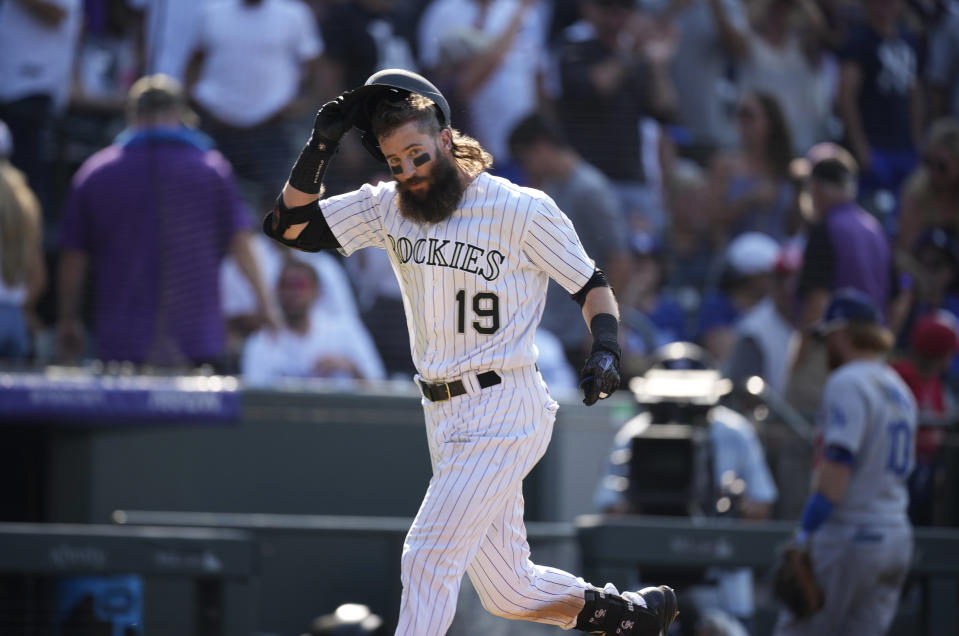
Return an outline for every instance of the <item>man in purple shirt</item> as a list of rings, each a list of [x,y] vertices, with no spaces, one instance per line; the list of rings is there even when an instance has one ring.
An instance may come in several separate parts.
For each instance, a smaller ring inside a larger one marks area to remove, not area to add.
[[[168,76],[156,75],[139,79],[131,89],[128,105],[129,129],[110,146],[91,156],[75,174],[60,227],[58,354],[63,361],[76,361],[83,353],[83,328],[81,322],[81,295],[87,270],[92,269],[93,326],[96,358],[165,367],[185,367],[222,362],[226,346],[225,322],[220,309],[219,269],[225,254],[232,254],[256,292],[265,322],[278,325],[251,247],[251,218],[241,200],[229,164],[204,135],[183,124],[190,117],[179,85]]]
[[[804,327],[813,324],[822,313],[832,293],[839,288],[855,288],[866,294],[884,313],[887,325],[895,320],[897,312],[893,306],[899,292],[889,241],[878,220],[855,203],[857,191],[857,173],[855,165],[840,155],[823,159],[813,164],[809,178],[809,192],[818,220],[811,228],[805,250],[799,284],[802,307],[800,319]]]
[[[798,326],[803,334],[785,397],[795,408],[808,414],[813,413],[820,399],[823,377],[821,370],[825,360],[825,350],[812,339],[807,330],[822,316],[833,293],[840,288],[854,288],[866,294],[883,312],[886,326],[895,332],[902,323],[906,307],[906,295],[899,293],[898,279],[887,237],[877,219],[855,203],[858,189],[858,166],[848,151],[831,144],[817,147],[810,153],[812,165],[806,186],[816,220],[810,228],[798,284],[799,304]]]

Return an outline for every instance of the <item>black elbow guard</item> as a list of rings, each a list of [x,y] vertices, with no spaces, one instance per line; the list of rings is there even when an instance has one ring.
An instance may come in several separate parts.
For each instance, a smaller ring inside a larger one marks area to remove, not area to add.
[[[571,298],[578,303],[581,307],[584,305],[587,294],[592,289],[598,287],[610,287],[609,282],[605,273],[601,269],[596,268],[592,276],[582,288],[577,292],[571,295]]]
[[[262,229],[267,236],[289,247],[309,252],[315,252],[325,249],[337,249],[341,247],[328,224],[320,209],[318,200],[305,205],[294,208],[288,208],[283,204],[282,195],[278,198],[272,212],[264,218]],[[284,232],[293,224],[308,223],[295,239],[288,239],[283,236]]]
[[[270,215],[264,220],[264,231],[266,232],[268,223],[272,233],[268,232],[267,235],[273,238],[281,237],[290,226],[313,221],[318,216],[322,216],[319,207],[319,202],[316,200],[304,205],[290,208],[285,205],[282,194],[277,197]]]

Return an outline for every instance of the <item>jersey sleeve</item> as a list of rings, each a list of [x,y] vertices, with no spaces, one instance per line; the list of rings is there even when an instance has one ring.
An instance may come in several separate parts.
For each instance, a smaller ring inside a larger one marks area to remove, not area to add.
[[[821,426],[823,447],[836,446],[846,449],[856,456],[860,449],[865,428],[865,423],[868,416],[866,398],[854,379],[846,375],[835,375],[828,381],[824,390]]]
[[[578,292],[591,278],[595,269],[595,262],[587,255],[571,222],[550,199],[544,199],[538,203],[531,217],[523,237],[522,249],[526,257],[538,268],[558,283],[570,294]]]
[[[342,254],[346,256],[365,247],[385,248],[385,229],[380,201],[383,188],[366,184],[357,190],[325,199],[320,200],[320,208],[334,236],[340,245]]]

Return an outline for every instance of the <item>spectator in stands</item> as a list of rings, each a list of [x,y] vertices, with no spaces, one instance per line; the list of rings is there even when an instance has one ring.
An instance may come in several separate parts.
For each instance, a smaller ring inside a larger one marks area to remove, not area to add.
[[[140,74],[139,48],[137,40],[139,33],[136,13],[126,2],[103,0],[85,0],[83,30],[77,57],[75,79],[71,96],[69,125],[78,119],[92,129],[109,127],[109,125],[122,122],[123,112],[130,87]],[[104,140],[116,135],[115,130]]]
[[[940,3],[946,7],[929,35],[928,44],[928,61],[925,71],[925,78],[928,85],[929,105],[929,113],[934,118],[948,116],[959,121],[959,5],[955,2]]]
[[[207,0],[127,0],[127,5],[140,12],[138,23],[142,63],[142,69],[145,74],[165,74],[182,83],[186,78],[187,66],[196,43],[203,7]]]
[[[786,392],[786,399],[805,416],[813,416],[820,401],[824,378],[821,370],[826,363],[824,347],[809,336],[807,332],[823,313],[833,292],[844,287],[852,287],[868,295],[878,307],[882,307],[887,325],[895,334],[903,323],[908,310],[909,296],[901,289],[897,268],[894,264],[888,239],[877,219],[856,203],[858,170],[855,160],[847,150],[833,144],[819,144],[807,153],[812,158],[804,194],[810,205],[808,236],[803,255],[803,265],[798,284],[799,309],[797,325],[803,335]]]
[[[735,328],[735,340],[724,368],[724,375],[739,386],[752,376],[759,376],[781,396],[784,392],[800,339],[795,327],[796,317],[796,285],[801,265],[802,254],[799,246],[787,245],[780,249],[773,270],[771,292],[739,320]]]
[[[687,340],[687,316],[683,308],[664,288],[667,277],[662,243],[650,234],[632,236],[630,246],[632,255],[631,272],[624,285],[617,289],[622,327],[622,363],[624,379],[638,374],[645,364],[647,356],[668,343]]]
[[[582,19],[564,31],[557,53],[559,83],[556,107],[566,133],[573,147],[589,162],[601,170],[615,185],[627,220],[641,219],[643,230],[661,233],[665,224],[661,192],[660,128],[655,120],[666,120],[673,116],[676,108],[676,92],[669,75],[668,65],[675,51],[677,34],[673,25],[639,12],[633,0],[586,0],[581,4]]]
[[[269,209],[279,184],[283,183],[295,154],[286,124],[290,118],[321,103],[316,67],[323,48],[313,14],[300,0],[225,0],[206,3],[203,7],[189,81],[196,77],[191,93],[201,115],[202,127],[215,141],[218,148],[232,164],[236,174],[252,188],[251,201],[258,208]]]
[[[775,97],[782,109],[797,152],[804,153],[816,143],[827,140],[833,129],[833,105],[836,91],[835,72],[835,61],[825,48],[826,21],[815,0],[757,0],[751,7],[751,28],[748,34],[748,53],[743,59],[740,71],[740,82],[743,89],[764,93]]]
[[[931,126],[924,145],[922,163],[910,176],[903,187],[902,204],[896,241],[896,245],[900,258],[904,252],[911,251],[920,233],[932,227],[947,227],[959,231],[959,121],[949,118],[936,120]]]
[[[378,380],[385,378],[385,371],[369,335],[354,314],[328,312],[316,306],[323,293],[318,275],[311,264],[291,258],[283,266],[277,284],[277,295],[283,318],[283,327],[275,331],[265,330],[250,336],[244,348],[241,368],[244,381],[247,385],[259,386],[272,384],[283,378],[322,378]]]
[[[942,458],[939,454],[947,430],[955,421],[955,396],[951,395],[943,378],[959,350],[959,324],[954,314],[942,309],[928,314],[919,319],[912,330],[909,340],[909,351],[907,356],[893,362],[891,366],[896,370],[912,391],[919,409],[919,427],[916,440],[916,467],[909,480],[910,498],[909,514],[914,525],[937,525],[935,495],[944,478]]]
[[[838,107],[845,129],[847,143],[859,164],[861,180],[859,199],[886,217],[888,229],[895,229],[895,208],[900,186],[917,164],[916,146],[921,138],[923,119],[921,86],[918,80],[919,64],[918,42],[906,26],[902,16],[904,0],[864,0],[865,19],[852,29],[840,50],[841,68]],[[874,199],[880,191],[887,193]]]
[[[779,244],[769,236],[758,232],[748,232],[738,236],[729,245],[726,251],[718,287],[705,295],[699,310],[698,334],[696,340],[713,356],[719,365],[723,364],[731,351],[736,334],[736,322],[766,297],[770,290],[771,277],[780,248]]]
[[[939,309],[945,309],[959,316],[959,236],[955,228],[935,227],[924,231],[917,240],[910,261],[916,266],[912,271],[912,319]]]
[[[730,239],[745,232],[762,232],[781,242],[787,238],[786,232],[794,198],[788,169],[793,156],[791,135],[779,104],[775,98],[765,93],[747,92],[741,97],[735,112],[739,141],[739,149],[720,152],[713,161],[710,171],[710,200],[715,207],[712,213],[714,240]]]
[[[470,97],[470,111],[476,137],[495,158],[498,170],[510,171],[508,139],[511,130],[522,118],[537,109],[547,26],[544,22],[544,12],[541,0],[432,0],[423,13],[419,25],[419,53],[421,66],[428,73],[442,64],[439,56],[440,44],[445,34],[461,29],[477,29],[488,37],[490,42],[462,73],[471,81],[462,93]]]
[[[664,251],[665,266],[668,273],[666,285],[681,302],[688,312],[697,310],[701,295],[711,278],[716,248],[710,230],[708,184],[705,172],[699,165],[689,159],[679,159],[666,177],[664,190],[669,222],[666,229],[665,238],[661,243]]]
[[[251,334],[265,326],[264,317],[260,311],[256,294],[234,258],[228,254],[221,267],[220,277],[222,309],[227,322],[228,336],[228,354],[231,360],[239,360],[245,341]],[[322,251],[313,253],[299,253],[297,257],[313,266],[318,276],[323,293],[317,297],[316,307],[329,313],[359,316],[353,290],[348,277],[338,257],[329,252]],[[272,291],[277,289],[277,283],[287,252],[260,232],[252,237],[252,248],[267,288]],[[278,305],[275,295],[271,293],[271,302]]]
[[[66,107],[69,100],[73,70],[82,21],[83,3],[79,0],[10,0],[0,4],[0,117],[8,126],[13,138],[13,152],[10,161],[26,174],[29,185],[37,195],[48,215],[52,202],[48,151],[56,118]]]
[[[706,165],[714,149],[733,147],[736,141],[733,117],[736,95],[733,70],[747,52],[748,24],[744,4],[741,0],[675,0],[666,4],[666,16],[675,20],[679,34],[679,40],[671,66],[671,75],[677,91],[678,122],[684,131],[678,140],[684,155]]]
[[[90,157],[75,175],[64,211],[60,240],[58,340],[59,354],[64,361],[77,361],[84,353],[81,294],[87,270],[93,271],[93,325],[95,337],[95,358],[169,367],[186,367],[219,362],[225,347],[224,319],[220,308],[219,267],[227,252],[234,256],[255,289],[261,311],[270,325],[278,324],[250,246],[251,216],[241,200],[228,163],[218,152],[211,151],[209,139],[183,123],[190,119],[182,90],[173,79],[160,75],[140,78],[130,91],[128,113],[129,129],[113,144]]]
[[[582,158],[570,145],[557,125],[541,114],[534,113],[521,120],[511,133],[509,140],[511,152],[529,184],[545,191],[572,221],[587,251],[607,274],[614,288],[624,287],[629,271],[628,236],[619,201],[610,181],[598,170]],[[555,282],[550,282],[542,324],[560,339],[571,362],[580,366],[586,352],[583,330],[577,327],[580,311],[576,303],[570,303],[568,294]]]
[[[894,331],[902,322],[902,308],[892,304],[899,299],[898,277],[887,238],[876,218],[856,204],[857,184],[857,167],[848,153],[840,153],[835,157],[823,159],[811,166],[808,186],[811,201],[818,220],[810,229],[803,257],[803,267],[798,285],[801,299],[800,328],[810,327],[821,316],[832,293],[839,288],[852,287],[868,295],[884,312],[887,323]]]
[[[11,164],[8,158],[12,150],[11,135],[5,124],[0,120],[0,359],[24,361],[31,354],[31,333],[36,333],[39,324],[34,312],[35,304],[46,283],[46,274],[42,248],[42,222],[40,205],[22,173]]]

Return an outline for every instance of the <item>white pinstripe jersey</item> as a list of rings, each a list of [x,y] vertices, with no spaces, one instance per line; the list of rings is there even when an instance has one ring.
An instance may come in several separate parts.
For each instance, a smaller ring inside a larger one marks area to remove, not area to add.
[[[434,382],[455,379],[469,371],[508,370],[535,363],[534,333],[541,319],[549,276],[571,293],[578,292],[594,273],[594,262],[585,252],[570,221],[544,192],[515,185],[504,179],[481,173],[467,188],[457,209],[450,218],[435,224],[420,224],[403,217],[398,210],[395,181],[385,182],[319,201],[321,209],[345,256],[367,246],[386,249],[402,291],[414,365],[423,377]]]

